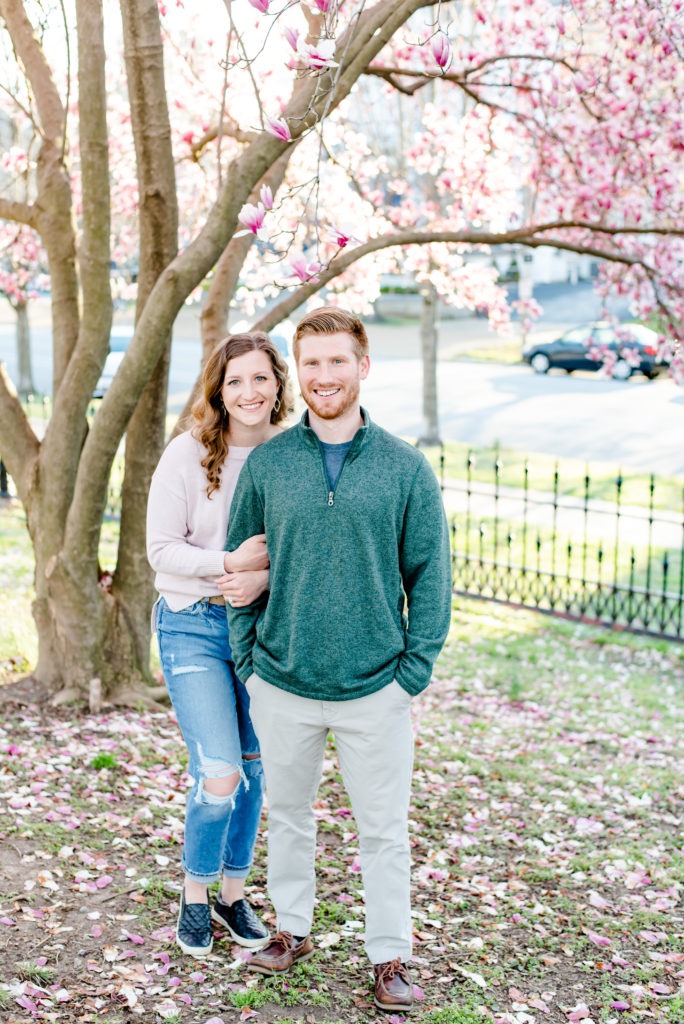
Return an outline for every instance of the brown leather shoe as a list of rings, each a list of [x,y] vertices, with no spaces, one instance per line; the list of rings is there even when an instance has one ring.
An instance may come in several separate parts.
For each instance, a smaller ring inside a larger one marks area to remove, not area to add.
[[[292,934],[286,931],[279,931],[263,948],[251,957],[247,964],[248,969],[267,975],[277,975],[289,971],[295,964],[309,959],[315,951],[311,937],[307,936],[297,943]]]
[[[383,1011],[410,1010],[413,1005],[413,987],[407,967],[397,958],[392,961],[379,964],[373,966],[375,982],[374,987],[374,1004]]]

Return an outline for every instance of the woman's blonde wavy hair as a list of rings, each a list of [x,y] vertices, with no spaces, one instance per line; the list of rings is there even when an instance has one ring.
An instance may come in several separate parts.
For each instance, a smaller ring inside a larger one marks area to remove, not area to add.
[[[196,422],[192,429],[193,436],[201,442],[208,451],[201,463],[207,475],[207,493],[209,497],[219,488],[222,466],[228,454],[228,445],[225,439],[229,417],[222,400],[221,391],[224,382],[228,361],[252,351],[264,351],[269,357],[278,386],[276,407],[272,410],[270,419],[272,424],[279,424],[285,420],[292,405],[292,395],[287,366],[277,347],[265,332],[256,331],[231,335],[221,341],[205,365],[202,375],[202,395],[193,406],[192,415]]]

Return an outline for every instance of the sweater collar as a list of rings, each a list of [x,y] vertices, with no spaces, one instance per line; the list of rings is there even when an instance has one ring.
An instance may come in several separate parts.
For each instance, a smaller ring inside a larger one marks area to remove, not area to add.
[[[358,452],[367,442],[370,436],[371,430],[373,425],[369,413],[362,406],[360,410],[363,421],[363,425],[355,432],[347,457],[354,457]],[[309,414],[307,408],[304,412],[298,425],[301,434],[306,443],[311,447],[320,450],[320,441],[317,435],[309,425]]]

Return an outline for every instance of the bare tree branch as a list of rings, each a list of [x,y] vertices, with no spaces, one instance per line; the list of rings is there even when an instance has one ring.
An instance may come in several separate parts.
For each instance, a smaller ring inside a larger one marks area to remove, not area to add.
[[[6,370],[4,363],[0,363],[0,418],[9,429],[3,439],[2,457],[10,474],[15,482],[20,499],[26,508],[29,497],[30,482],[40,451],[40,443],[25,414],[15,388]]]
[[[6,220],[27,225],[35,229],[37,228],[37,214],[35,208],[32,204],[24,203],[5,199],[0,197],[0,219]]]
[[[65,120],[65,111],[44,53],[36,37],[25,10],[25,5],[18,0],[0,0],[0,15],[5,21],[16,53],[24,67],[33,89],[44,138],[52,142],[61,151]]]
[[[253,325],[253,329],[268,331],[288,316],[312,295],[363,257],[378,251],[397,246],[438,244],[499,246],[517,244],[530,248],[546,246],[591,256],[608,261],[641,268],[650,275],[654,270],[645,261],[609,247],[565,239],[562,235],[550,236],[547,232],[574,229],[588,230],[597,236],[605,235],[609,237],[627,234],[673,234],[671,229],[643,228],[639,226],[629,229],[606,228],[584,222],[556,221],[499,232],[488,232],[465,230],[456,232],[405,230],[379,236],[363,244],[336,255],[327,267],[308,283],[302,285],[275,304]],[[684,236],[684,229],[677,229],[674,233]]]
[[[83,231],[79,254],[79,267],[84,299],[82,316],[76,352],[85,357],[71,359],[63,385],[55,396],[54,409],[45,441],[46,456],[60,459],[60,444],[65,432],[76,431],[85,420],[85,412],[106,355],[111,324],[109,159],[106,115],[105,60],[102,0],[76,0],[79,51],[78,70],[79,96],[87,95],[87,103],[81,103],[79,130],[83,184]],[[72,504],[66,521],[65,554],[69,557],[87,558],[97,548],[101,523],[100,517],[84,514],[88,501],[73,486],[78,466],[65,466],[65,501]],[[88,491],[98,488],[92,478],[88,482]]]
[[[216,140],[220,136],[228,136],[243,144],[253,142],[257,134],[253,131],[244,131],[230,116],[224,116],[220,127],[214,126],[206,130],[200,138],[190,146],[190,157],[194,162],[198,162],[206,147]]]
[[[478,76],[481,71],[488,70],[496,65],[502,64],[509,66],[516,61],[527,61],[537,63],[553,63],[564,67],[573,73],[577,70],[566,58],[528,53],[517,54],[513,53],[486,59],[459,72],[452,71],[440,72],[429,74],[423,69],[395,67],[389,67],[385,65],[371,64],[364,73],[370,76],[386,77],[390,75],[417,79],[448,81],[458,84],[462,84]],[[494,87],[501,87],[505,82],[479,83]]]

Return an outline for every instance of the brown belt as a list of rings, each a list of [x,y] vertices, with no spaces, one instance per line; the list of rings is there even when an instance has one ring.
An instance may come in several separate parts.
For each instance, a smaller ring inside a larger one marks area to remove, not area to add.
[[[208,603],[214,605],[225,605],[226,603],[225,599],[223,595],[216,595],[208,598]]]

